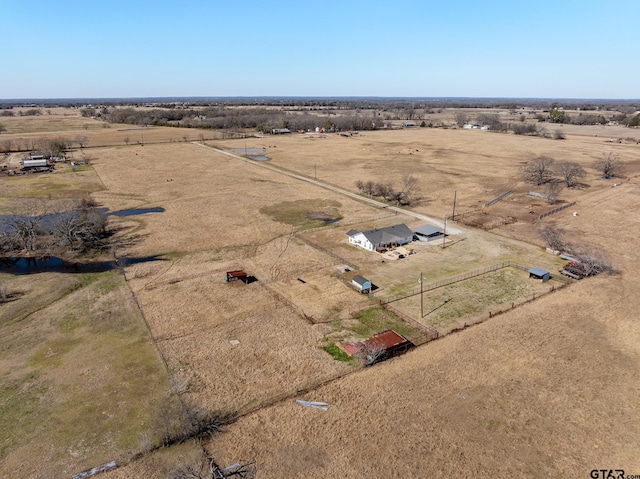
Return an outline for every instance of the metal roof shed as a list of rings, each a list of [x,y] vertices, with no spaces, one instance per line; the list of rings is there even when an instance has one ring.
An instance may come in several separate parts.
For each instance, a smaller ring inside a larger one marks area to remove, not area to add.
[[[439,237],[443,235],[443,229],[432,225],[426,224],[412,230],[420,237],[426,237],[427,240]]]
[[[363,293],[369,293],[371,289],[372,285],[371,286],[371,281],[367,279],[360,275],[355,275],[352,280],[352,284]]]
[[[550,277],[550,272],[540,268],[532,268],[528,270],[529,274],[529,277],[532,278],[540,280],[543,282],[549,281]]]

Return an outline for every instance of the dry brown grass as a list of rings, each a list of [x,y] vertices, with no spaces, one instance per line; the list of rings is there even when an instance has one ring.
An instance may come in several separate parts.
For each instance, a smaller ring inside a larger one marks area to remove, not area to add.
[[[93,148],[93,167],[106,188],[93,196],[109,209],[160,205],[166,212],[111,220],[119,236],[131,239],[117,250],[120,256],[165,255],[166,260],[127,266],[128,285],[136,296],[173,377],[184,386],[184,398],[191,407],[220,411],[252,411],[207,446],[225,464],[257,458],[261,477],[370,477],[383,470],[393,477],[472,475],[491,477],[587,474],[593,467],[640,470],[635,452],[640,426],[637,411],[639,349],[635,293],[640,281],[634,258],[637,217],[639,149],[633,145],[604,143],[600,137],[570,135],[565,142],[467,130],[420,129],[363,133],[356,137],[295,135],[246,140],[246,147],[265,147],[272,164],[352,190],[356,179],[399,182],[403,175],[417,175],[427,201],[415,210],[439,218],[451,212],[454,189],[460,210],[475,208],[519,182],[520,164],[542,154],[581,163],[588,170],[587,187],[561,194],[562,201],[579,200],[578,207],[549,218],[567,229],[571,237],[605,249],[622,275],[588,279],[455,335],[421,347],[407,355],[345,377],[315,390],[313,385],[354,370],[355,366],[337,362],[321,349],[322,341],[368,301],[332,276],[338,264],[349,263],[382,287],[375,295],[398,295],[415,289],[420,271],[433,281],[506,260],[558,270],[558,259],[543,252],[528,211],[527,185],[518,184],[517,201],[503,201],[487,211],[494,216],[515,215],[521,221],[489,233],[465,229],[458,242],[444,249],[434,246],[415,247],[418,253],[402,261],[381,263],[379,256],[348,246],[345,231],[403,222],[415,227],[415,219],[385,215],[382,210],[219,153],[182,142]],[[336,205],[343,220],[334,227],[291,235],[292,227],[259,212],[263,208],[301,200]],[[618,187],[599,179],[591,164],[602,152],[616,152],[628,165],[628,178]],[[147,463],[136,462],[104,476],[133,477],[142,469],[150,477],[163,477]],[[223,284],[225,270],[244,268],[260,281],[250,284]],[[327,412],[302,408],[293,401],[298,391],[313,388],[302,397],[331,403]],[[229,148],[245,147],[244,140],[211,143]],[[301,318],[301,310],[327,324],[311,325]],[[331,250],[338,258],[308,245],[303,238]],[[100,133],[112,137],[122,134],[111,129]]]

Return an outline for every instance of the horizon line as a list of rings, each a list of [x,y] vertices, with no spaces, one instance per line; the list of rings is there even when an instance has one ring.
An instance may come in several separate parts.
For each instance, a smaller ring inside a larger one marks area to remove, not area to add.
[[[640,98],[608,98],[554,97],[493,97],[471,96],[389,96],[355,95],[333,96],[305,95],[240,95],[230,96],[144,96],[138,97],[134,96],[112,97],[66,97],[0,98],[0,103],[74,102],[89,101],[154,101],[162,100],[167,101],[212,100],[273,100],[377,100],[434,101],[468,101],[472,100],[479,101],[568,101],[575,102],[579,101],[586,102],[633,102],[640,101]]]

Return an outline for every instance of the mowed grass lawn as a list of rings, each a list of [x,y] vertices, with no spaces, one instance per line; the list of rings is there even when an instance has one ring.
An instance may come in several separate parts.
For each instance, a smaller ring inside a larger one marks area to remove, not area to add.
[[[441,334],[445,334],[454,328],[473,323],[487,318],[490,313],[496,314],[501,311],[506,310],[549,292],[559,286],[555,281],[543,283],[537,280],[528,278],[528,272],[509,267],[445,286],[423,293],[422,309],[424,316],[420,322],[438,330]],[[419,321],[421,313],[420,294],[392,303],[392,305]]]
[[[122,277],[115,272],[76,274],[50,273],[16,276],[0,272],[0,282],[13,300],[0,306],[0,477],[65,477],[112,460],[123,463],[136,453],[158,442],[157,412],[163,403],[171,402],[169,383],[159,356]]]

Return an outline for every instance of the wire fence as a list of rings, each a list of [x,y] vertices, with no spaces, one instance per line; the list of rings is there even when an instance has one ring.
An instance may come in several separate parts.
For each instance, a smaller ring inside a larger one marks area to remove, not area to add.
[[[296,235],[296,238],[310,246],[320,251],[321,251],[337,260],[341,263],[346,264],[352,266],[350,261],[342,257],[331,250],[320,245],[306,238],[301,235]],[[354,270],[358,268],[352,267],[351,269]]]
[[[445,279],[431,284],[423,284],[409,293],[388,298],[382,300],[386,303],[390,303],[414,296],[429,291],[462,281],[489,273],[497,271],[500,269],[510,266],[510,262],[505,262],[499,264],[490,266],[454,277]]]
[[[531,268],[524,265],[510,261],[505,261],[505,262],[493,265],[460,275],[433,283],[421,285],[409,293],[386,298],[382,300],[385,303],[391,303],[442,287],[476,277],[489,273],[494,272],[507,267],[511,267],[527,271]],[[568,278],[552,276],[552,279],[565,283]]]
[[[508,190],[508,191],[489,201],[484,204],[485,207],[488,207],[500,201],[506,197],[507,196],[513,193],[513,190]]]
[[[439,338],[440,333],[436,330],[412,318],[406,314],[384,302],[380,302],[381,307],[391,312],[403,321],[417,330],[418,334],[409,338],[414,345],[418,346]]]
[[[538,221],[549,216],[557,213],[572,206],[576,205],[577,201],[576,203],[575,201],[570,203],[554,209],[541,215],[537,218]]]
[[[456,213],[452,215],[445,215],[445,219],[448,221],[450,220],[456,222],[463,220],[466,217],[470,215],[478,213],[480,211],[477,209],[472,209],[470,210],[464,211]]]
[[[508,216],[491,222],[485,223],[481,225],[482,229],[487,231],[491,230],[500,226],[504,226],[504,225],[516,223],[518,219],[512,216]]]

